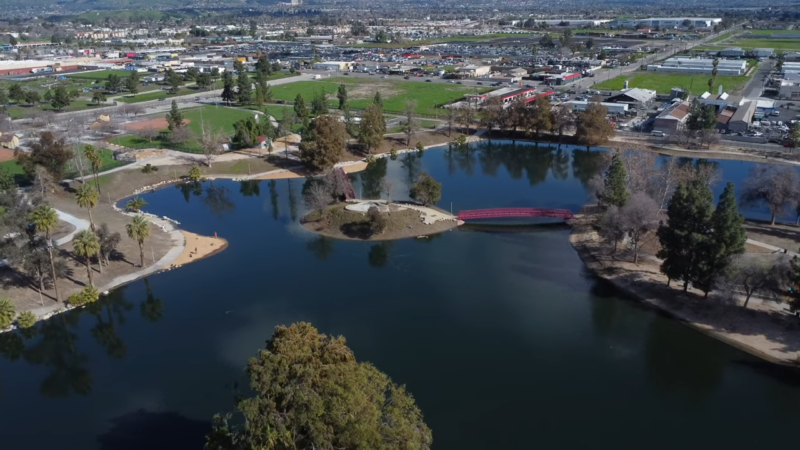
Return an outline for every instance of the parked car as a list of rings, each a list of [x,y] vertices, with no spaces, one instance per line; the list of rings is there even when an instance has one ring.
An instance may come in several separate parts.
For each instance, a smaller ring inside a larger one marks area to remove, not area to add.
[[[664,137],[666,136],[664,132],[655,130],[651,132],[651,135],[657,137]]]
[[[432,80],[430,79],[426,79],[425,82],[432,82]]]
[[[776,110],[775,110],[771,112],[771,115],[774,116],[780,116],[780,111]]]

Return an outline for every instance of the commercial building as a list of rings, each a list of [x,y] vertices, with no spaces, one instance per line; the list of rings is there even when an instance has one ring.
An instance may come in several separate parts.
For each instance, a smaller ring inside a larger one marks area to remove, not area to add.
[[[327,61],[323,62],[313,63],[313,69],[317,70],[338,71],[344,71],[349,70],[352,66],[353,62],[339,61]]]
[[[739,106],[728,123],[728,129],[732,132],[746,132],[751,124],[754,115],[756,111],[757,102],[753,101],[748,101]]]
[[[628,111],[628,105],[624,103],[609,103],[603,102],[599,104],[607,108],[609,114],[623,114]],[[585,111],[592,102],[588,101],[569,101],[564,103],[564,105],[571,106],[574,113],[575,112]]]
[[[755,57],[762,58],[766,58],[772,56],[774,53],[774,49],[770,48],[754,48],[752,52]]]
[[[636,27],[642,24],[648,27],[673,28],[683,27],[687,25],[697,28],[710,28],[722,22],[721,18],[678,17],[677,17],[671,18],[656,18],[634,19],[616,19],[610,22],[609,26],[616,27]]]
[[[653,130],[668,134],[672,134],[678,131],[685,123],[689,116],[690,105],[686,102],[675,102],[671,107],[664,110],[654,119]]]
[[[710,74],[714,68],[714,59],[681,57],[668,58],[660,64],[654,64],[646,66],[648,71],[668,72],[698,74]],[[734,60],[718,59],[717,72],[720,75],[741,75],[745,73],[747,69],[747,63],[743,60]]]
[[[782,80],[778,92],[778,99],[788,99],[795,100],[800,99],[800,81],[796,80]]]
[[[487,65],[478,66],[476,65],[467,65],[465,66],[456,68],[457,73],[466,77],[483,77],[489,75],[491,71],[491,66]]]
[[[612,103],[625,103],[633,107],[642,108],[651,105],[656,98],[657,94],[656,90],[650,90],[638,88],[628,88],[630,89],[625,89],[619,94],[608,98],[606,101]]]
[[[721,57],[730,57],[737,58],[744,57],[746,53],[742,48],[736,47],[730,47],[719,51],[718,54]]]

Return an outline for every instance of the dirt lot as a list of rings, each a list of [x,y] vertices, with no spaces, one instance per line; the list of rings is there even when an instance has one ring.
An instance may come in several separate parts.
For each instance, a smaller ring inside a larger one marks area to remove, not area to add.
[[[149,128],[156,130],[163,130],[168,128],[168,124],[165,118],[155,118],[151,119],[135,122],[128,123],[122,126],[127,130],[134,131]],[[190,119],[184,119],[184,124],[190,123]]]
[[[14,150],[4,148],[0,148],[0,162],[3,162],[8,161],[14,159]]]

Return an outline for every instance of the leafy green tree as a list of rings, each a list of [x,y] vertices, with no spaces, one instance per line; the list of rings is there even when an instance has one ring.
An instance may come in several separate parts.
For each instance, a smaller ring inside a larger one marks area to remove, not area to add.
[[[312,109],[312,114],[317,115],[315,116],[323,115],[328,113],[328,106],[324,89],[320,92],[315,94],[311,107]]]
[[[230,105],[230,103],[236,101],[235,83],[232,75],[228,70],[223,73],[223,90],[221,94],[222,100],[226,102]]]
[[[165,117],[168,124],[168,129],[171,131],[180,128],[184,125],[184,118],[175,100],[171,101],[171,109]]]
[[[130,238],[137,242],[140,252],[140,267],[144,267],[144,249],[143,245],[145,240],[150,236],[150,224],[146,217],[140,214],[134,217],[130,223],[126,225],[126,232],[129,238]]]
[[[211,74],[203,72],[205,73],[202,73],[197,77],[196,84],[199,88],[205,90],[207,89],[211,86],[212,82]]]
[[[309,139],[302,139],[300,146],[300,159],[311,171],[324,171],[329,169],[340,160],[346,148],[348,137],[344,124],[334,117],[329,115],[324,115],[317,118],[310,127]]]
[[[107,75],[107,80],[105,84],[105,89],[110,92],[114,93],[119,91],[122,85],[122,81],[118,74],[111,74]]]
[[[84,258],[84,263],[86,266],[90,286],[94,287],[91,265],[91,258],[99,253],[100,249],[100,245],[98,237],[90,230],[82,230],[74,236],[72,243],[75,253],[79,256]]]
[[[599,146],[605,144],[615,133],[613,126],[606,117],[608,113],[607,108],[596,102],[591,102],[586,110],[577,115],[575,136],[578,142],[587,147],[587,151],[593,146]]]
[[[343,110],[346,108],[348,97],[347,89],[345,84],[340,84],[337,91],[338,107],[339,110]]]
[[[381,108],[376,104],[371,104],[364,112],[359,126],[358,141],[371,155],[373,149],[378,148],[383,141],[383,136],[386,131],[386,123]]]
[[[265,114],[253,117],[253,116],[238,121],[234,123],[234,135],[231,141],[237,146],[245,148],[255,146],[258,142],[259,136],[264,136],[274,140],[277,136],[277,130],[273,127],[268,115]]]
[[[57,284],[58,279],[52,250],[53,246],[51,239],[51,234],[58,226],[59,220],[56,211],[48,205],[43,204],[36,207],[32,212],[29,218],[30,223],[34,226],[35,230],[39,232],[43,232],[48,243],[48,253],[56,300],[57,302],[61,302]]]
[[[301,121],[308,118],[309,114],[306,106],[305,101],[301,94],[298,93],[294,100],[294,104],[293,108],[296,116]]]
[[[542,131],[550,131],[553,127],[553,114],[550,102],[547,96],[538,96],[530,105],[526,110],[526,118],[525,122],[527,130],[533,130],[535,133],[535,137],[538,141]]]
[[[200,180],[202,177],[202,173],[200,167],[196,165],[194,165],[190,168],[189,173],[189,178],[192,182],[196,182]]]
[[[9,102],[9,98],[7,92],[4,88],[0,88],[0,111],[5,111],[6,107]]]
[[[243,71],[238,73],[237,83],[238,89],[237,95],[237,99],[240,104],[245,105],[250,104],[252,100],[252,83],[247,73]]]
[[[54,91],[51,101],[51,106],[56,110],[61,110],[66,107],[70,105],[71,101],[68,93],[65,87],[59,85]]]
[[[143,198],[138,197],[134,197],[134,198],[128,201],[125,206],[125,210],[129,212],[139,212],[142,208],[148,204]]]
[[[125,78],[124,82],[124,86],[130,93],[134,95],[138,94],[139,90],[139,83],[138,76],[133,76],[133,74],[138,74],[138,72],[133,71],[131,76]]]
[[[705,181],[698,177],[680,184],[671,198],[667,208],[668,220],[666,224],[662,223],[657,232],[661,247],[657,255],[662,261],[661,272],[667,275],[669,281],[674,279],[684,281],[684,292],[688,289],[689,284],[697,279],[704,262],[705,250],[711,238],[711,217],[713,213],[713,194]]]
[[[95,91],[92,96],[92,102],[98,105],[106,101],[106,97],[104,93],[100,91]]]
[[[21,102],[25,97],[25,91],[19,83],[12,83],[8,88],[8,97],[12,100],[17,102]]]
[[[373,99],[373,104],[377,105],[381,110],[383,107],[383,102],[382,97],[379,91],[376,91],[375,95]]]
[[[7,328],[13,323],[15,316],[15,309],[13,304],[11,300],[6,298],[0,298],[0,330]]]
[[[424,172],[419,175],[416,181],[411,187],[410,192],[410,198],[423,202],[423,205],[436,204],[441,198],[442,185],[429,175]]]
[[[33,105],[37,104],[40,100],[40,95],[38,91],[31,90],[27,90],[26,92],[25,90],[25,99],[26,103]]]
[[[600,204],[604,209],[612,205],[620,208],[624,206],[630,195],[627,189],[627,185],[628,175],[620,152],[615,152],[610,166],[604,178],[604,186],[602,192],[599,192],[597,196]]]
[[[76,189],[76,200],[79,206],[87,209],[89,216],[92,230],[96,229],[95,228],[92,215],[92,209],[99,203],[99,194],[95,188],[88,184],[83,184]]]
[[[231,424],[232,414],[217,415],[206,445],[208,449],[229,449],[257,448],[267,450],[292,449],[371,449],[394,450],[429,450],[432,443],[431,430],[424,424],[421,412],[403,386],[398,386],[369,363],[358,362],[342,337],[329,337],[320,333],[308,323],[297,323],[288,327],[278,326],[266,347],[250,360],[246,369],[254,397],[239,399],[236,405],[236,425]]]
[[[65,171],[68,163],[73,159],[74,155],[67,145],[65,138],[56,139],[51,131],[41,132],[38,142],[29,144],[31,151],[27,152],[20,152],[17,158],[18,162],[28,177],[32,180],[36,175],[36,166],[44,167],[49,175],[57,182],[63,180]]]

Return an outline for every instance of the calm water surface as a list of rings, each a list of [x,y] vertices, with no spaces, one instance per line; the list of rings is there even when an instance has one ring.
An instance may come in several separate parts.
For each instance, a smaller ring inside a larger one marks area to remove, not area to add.
[[[569,229],[561,226],[465,228],[432,237],[377,244],[328,240],[306,232],[296,222],[303,213],[302,196],[305,179],[241,183],[219,180],[196,191],[168,188],[145,196],[149,211],[178,219],[188,231],[209,235],[216,232],[230,242],[229,248],[216,256],[121,288],[88,310],[59,316],[38,326],[38,336],[9,335],[0,338],[0,428],[4,449],[200,449],[212,414],[231,408],[236,386],[247,386],[241,369],[279,324],[309,320],[324,333],[344,335],[359,359],[370,361],[412,392],[434,434],[434,449],[629,448],[776,448],[793,442],[800,413],[800,378],[637,306],[588,274],[568,242]],[[373,198],[384,175],[396,183],[395,198],[405,197],[408,180],[425,170],[444,184],[441,207],[452,210],[509,206],[579,208],[586,199],[585,183],[597,169],[597,153],[565,148],[560,151],[495,144],[460,153],[431,149],[420,159],[408,157],[375,166],[356,176],[356,191]],[[748,163],[721,161],[724,179],[740,183],[752,165]],[[765,217],[763,209],[746,210],[748,216]]]

